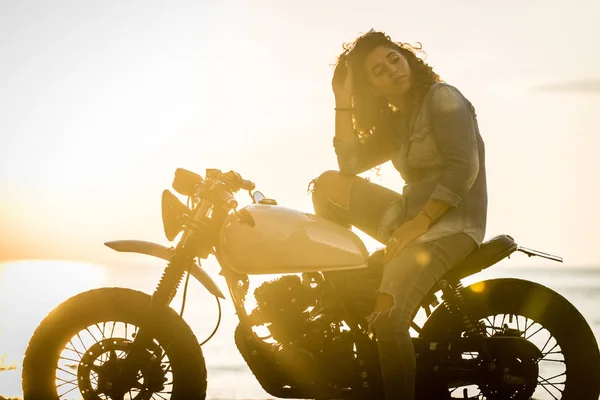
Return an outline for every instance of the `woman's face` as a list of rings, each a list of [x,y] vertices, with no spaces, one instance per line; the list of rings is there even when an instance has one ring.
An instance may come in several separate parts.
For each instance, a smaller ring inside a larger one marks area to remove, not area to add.
[[[384,45],[379,45],[368,54],[364,61],[364,67],[373,91],[375,94],[383,96],[389,100],[405,94],[411,88],[411,71],[406,59],[401,53],[396,50]]]

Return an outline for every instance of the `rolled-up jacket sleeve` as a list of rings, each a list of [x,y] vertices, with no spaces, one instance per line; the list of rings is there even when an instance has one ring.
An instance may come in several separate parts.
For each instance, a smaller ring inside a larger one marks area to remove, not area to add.
[[[430,198],[440,201],[456,208],[466,196],[475,181],[479,170],[478,141],[470,108],[466,100],[458,90],[450,86],[445,85],[435,89],[431,99],[430,112],[430,117],[436,140],[444,162],[440,179]]]
[[[364,140],[360,140],[356,137],[352,142],[343,142],[335,138],[333,143],[337,157],[339,169],[341,173],[349,175],[356,175],[366,171],[389,160],[394,148],[394,144],[391,136],[383,132],[379,132],[368,136]]]

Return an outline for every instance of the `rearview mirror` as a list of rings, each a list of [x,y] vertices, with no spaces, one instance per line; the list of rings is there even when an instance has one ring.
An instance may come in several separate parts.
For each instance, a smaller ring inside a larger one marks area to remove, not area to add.
[[[258,191],[254,191],[252,194],[252,199],[254,204],[258,203],[265,198],[264,194],[262,192]]]

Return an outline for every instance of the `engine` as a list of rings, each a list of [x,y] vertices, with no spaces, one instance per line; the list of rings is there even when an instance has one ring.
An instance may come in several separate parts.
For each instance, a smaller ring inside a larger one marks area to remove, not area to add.
[[[296,275],[285,275],[275,280],[264,283],[253,292],[258,306],[249,314],[255,326],[264,325],[268,328],[272,338],[284,347],[294,346],[302,348],[314,354],[318,354],[332,350],[329,342],[335,337],[341,342],[347,331],[342,329],[342,309],[335,299],[332,287],[326,282],[318,272],[311,274],[304,274],[300,277]],[[353,351],[351,346],[349,354]]]
[[[371,362],[361,360],[359,356],[361,344],[357,339],[356,332],[351,332],[343,321],[344,308],[335,293],[333,286],[319,273],[306,273],[301,276],[293,275],[285,275],[275,280],[264,283],[254,291],[257,305],[250,315],[253,326],[266,326],[270,333],[269,342],[262,340],[251,334],[236,332],[236,342],[242,354],[265,390],[275,396],[288,398],[306,396],[316,393],[323,393],[324,387],[329,387],[333,398],[350,391],[356,392],[357,387],[369,387],[364,383],[372,378],[366,371]]]

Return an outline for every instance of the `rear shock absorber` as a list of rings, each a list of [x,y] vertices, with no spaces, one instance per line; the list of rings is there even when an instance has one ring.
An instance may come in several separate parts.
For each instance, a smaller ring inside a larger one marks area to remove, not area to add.
[[[470,315],[467,305],[462,294],[463,287],[460,281],[453,286],[447,280],[442,280],[439,284],[443,294],[442,298],[443,298],[445,307],[450,313],[458,316],[463,324],[467,337],[475,337],[483,335],[478,322],[473,320],[473,319]]]

